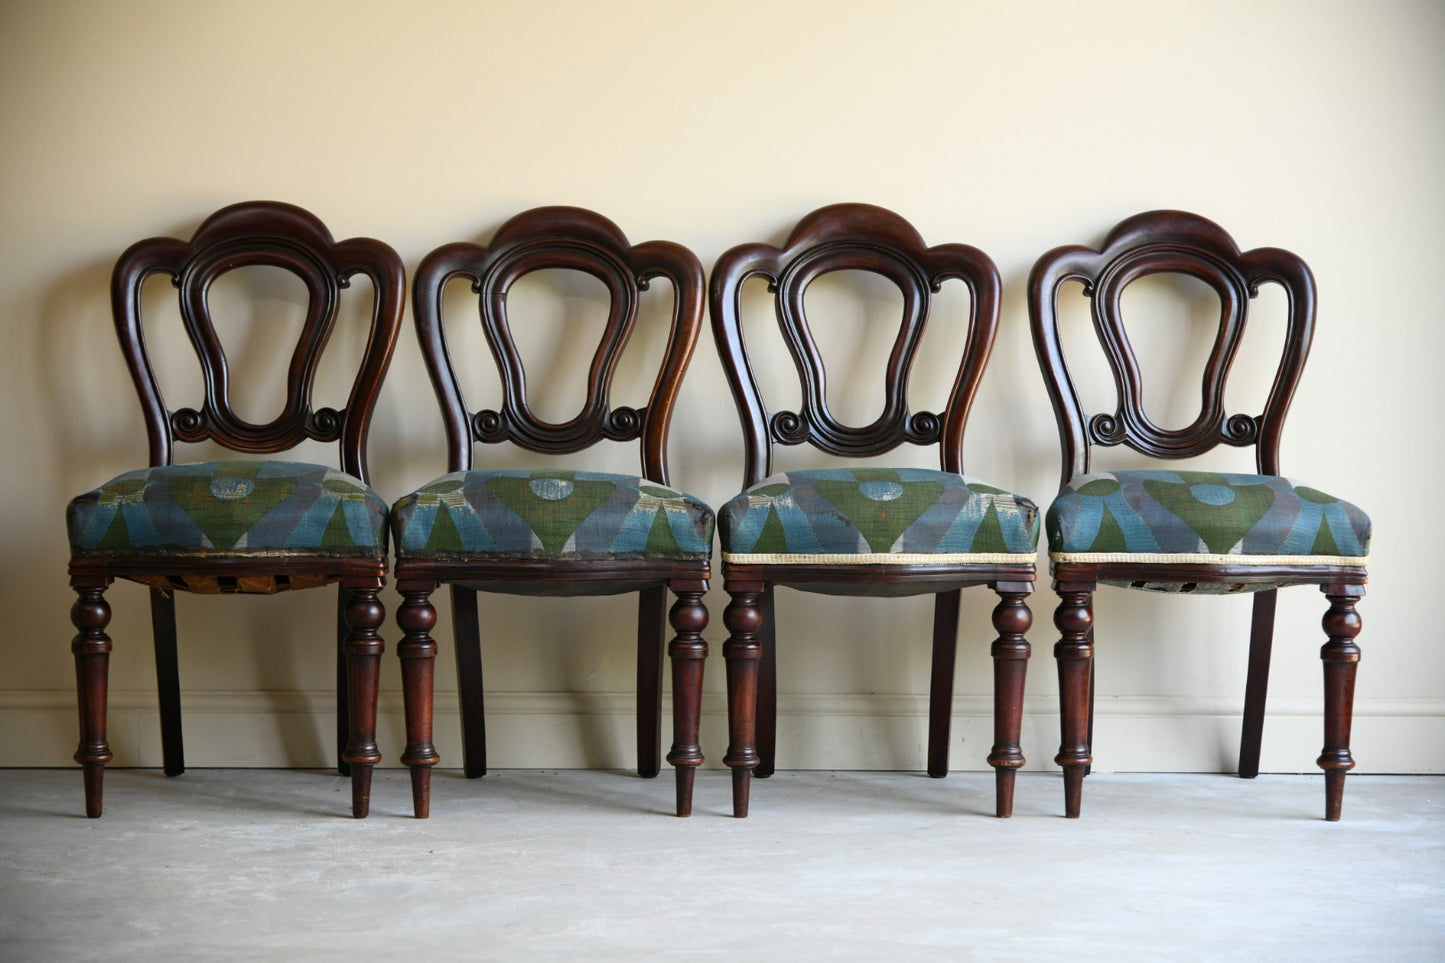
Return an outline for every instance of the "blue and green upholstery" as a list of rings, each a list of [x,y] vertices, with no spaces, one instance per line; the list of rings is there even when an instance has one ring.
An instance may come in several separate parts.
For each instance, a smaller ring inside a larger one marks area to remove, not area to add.
[[[711,557],[714,523],[712,511],[705,503],[679,491],[635,476],[570,470],[473,470],[449,473],[399,500],[393,508],[392,522],[398,559],[467,560],[537,559],[558,561],[671,560],[694,561]]]
[[[958,474],[926,469],[857,468],[794,471],[765,478],[728,502],[718,513],[724,561],[735,564],[902,564],[1033,563],[1039,538],[1038,510],[1033,502]]]
[[[142,556],[245,558],[262,555],[376,558],[387,553],[386,502],[358,478],[326,466],[285,461],[239,460],[153,467],[128,472],[71,501],[66,511],[70,542],[74,555],[120,558]]]
[[[1113,562],[1285,566],[1367,566],[1371,524],[1365,513],[1353,504],[1280,476],[1180,471],[1123,471],[1078,475],[1063,490],[1048,511],[1045,522],[1051,559],[1056,562],[1103,563]]]

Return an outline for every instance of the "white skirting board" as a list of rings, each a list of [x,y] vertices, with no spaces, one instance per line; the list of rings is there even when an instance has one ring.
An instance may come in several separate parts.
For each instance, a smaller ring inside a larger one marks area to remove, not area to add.
[[[333,692],[193,691],[182,695],[187,766],[310,768],[329,766],[334,759]],[[779,769],[923,770],[927,732],[927,695],[781,693],[779,699]],[[489,765],[495,768],[571,768],[626,769],[635,767],[633,693],[493,692],[486,700]],[[1096,709],[1095,768],[1100,771],[1228,772],[1235,768],[1242,708],[1241,700],[1153,697],[1100,698]],[[1352,748],[1359,773],[1445,773],[1445,699],[1360,699],[1355,704]],[[77,710],[73,691],[0,691],[0,767],[68,766],[77,738]],[[1279,699],[1269,703],[1260,769],[1271,772],[1312,772],[1323,739],[1320,701]],[[117,766],[159,767],[161,755],[155,692],[117,689],[109,695],[109,739]],[[989,697],[972,695],[954,699],[950,769],[983,771],[992,741],[992,706]],[[1053,770],[1059,735],[1057,704],[1051,695],[1026,700],[1022,742],[1028,770]],[[438,691],[435,709],[435,743],[445,767],[460,767],[461,751],[456,692]],[[397,766],[405,741],[400,693],[384,692],[379,703],[378,740],[386,766]],[[720,692],[704,696],[701,744],[709,767],[719,767],[727,746],[726,703]],[[671,742],[670,699],[664,696],[663,752]]]

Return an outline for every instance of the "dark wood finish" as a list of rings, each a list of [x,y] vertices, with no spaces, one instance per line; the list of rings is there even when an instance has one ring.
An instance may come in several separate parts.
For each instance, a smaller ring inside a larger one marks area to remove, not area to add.
[[[956,665],[957,635],[962,590],[954,590],[936,595],[931,670],[927,773],[936,779],[946,777],[948,769],[948,744]]]
[[[1182,458],[1205,454],[1220,444],[1255,447],[1258,472],[1279,475],[1279,453],[1283,424],[1307,356],[1313,332],[1316,297],[1313,277],[1302,260],[1285,250],[1262,248],[1242,253],[1228,233],[1203,217],[1176,211],[1158,211],[1134,216],[1114,228],[1098,252],[1083,246],[1056,247],[1037,262],[1029,279],[1029,302],[1036,349],[1056,416],[1064,455],[1061,485],[1090,469],[1091,447],[1123,444],[1143,454],[1163,458]],[[1154,424],[1142,408],[1142,382],[1138,362],[1123,322],[1120,296],[1129,283],[1144,276],[1169,273],[1192,276],[1210,287],[1221,300],[1221,317],[1202,380],[1201,413],[1183,429],[1164,429]],[[1226,414],[1223,403],[1225,385],[1246,326],[1249,302],[1262,283],[1279,283],[1289,298],[1284,350],[1262,415]],[[1081,282],[1092,303],[1095,329],[1114,377],[1119,402],[1115,412],[1086,415],[1069,375],[1059,336],[1057,302],[1060,286],[1069,281]]]
[[[662,760],[659,755],[662,723],[662,682],[664,661],[663,630],[667,599],[666,589],[660,586],[639,592],[638,625],[636,736],[639,775],[651,779],[659,774]]]
[[[998,319],[1000,280],[993,262],[980,250],[960,243],[928,247],[911,225],[889,210],[862,204],[839,204],[817,210],[800,221],[782,248],[750,243],[726,251],[713,270],[710,292],[713,333],[741,419],[745,443],[744,488],[772,474],[774,446],[808,444],[840,458],[880,455],[906,444],[938,447],[941,470],[962,473],[963,430],[993,343]],[[773,772],[776,735],[776,643],[772,598],[774,585],[827,594],[893,596],[936,594],[927,770],[934,776],[946,775],[960,588],[987,584],[1022,605],[1034,578],[1034,565],[748,565],[723,562],[723,576],[732,600],[725,619],[731,634],[723,652],[728,662],[730,734],[727,762],[734,772],[734,815],[746,816],[751,775]],[[808,284],[824,274],[853,270],[872,272],[895,283],[903,296],[903,313],[885,370],[883,411],[871,425],[844,424],[828,407],[826,370],[803,303]],[[909,379],[925,327],[932,319],[932,295],[951,278],[961,281],[969,291],[967,315],[941,321],[964,326],[966,346],[945,408],[939,412],[909,410]],[[765,280],[775,297],[777,320],[800,380],[803,403],[798,411],[770,411],[751,367],[740,309],[741,289],[753,278]],[[1011,746],[996,746],[991,758],[1000,769],[998,815],[1010,815],[1012,773],[1020,764],[1016,725],[1006,724],[999,731],[1015,734]],[[1022,661],[1006,675],[1007,686],[1022,685]],[[1021,700],[1005,703],[1021,713]]]
[[[691,816],[695,770],[705,760],[699,744],[702,682],[707,645],[700,635],[708,621],[708,613],[701,599],[706,585],[700,582],[690,585],[676,584],[677,600],[668,614],[675,634],[667,649],[671,659],[674,699],[674,739],[666,760],[676,771],[676,811],[679,816]]]
[[[173,592],[153,587],[150,592],[163,754],[163,770],[167,776],[177,776],[185,771],[181,710],[177,632]]]
[[[172,464],[177,443],[208,441],[248,454],[280,454],[309,439],[337,444],[341,470],[366,480],[366,442],[370,421],[399,330],[404,303],[404,272],[399,258],[386,244],[365,237],[336,242],[322,223],[301,208],[274,202],[249,202],[225,208],[204,221],[190,241],[158,237],[136,243],[120,257],[113,272],[111,294],[117,334],[144,412],[151,466]],[[367,815],[371,768],[379,758],[375,744],[375,658],[380,654],[382,609],[376,594],[384,582],[385,558],[276,557],[119,557],[91,554],[71,557],[70,581],[80,598],[71,616],[79,632],[72,646],[76,656],[82,736],[76,757],[85,771],[88,816],[101,815],[103,765],[113,757],[106,742],[106,665],[111,642],[104,630],[110,618],[103,591],[117,577],[152,586],[152,611],[166,774],[184,772],[173,591],[264,594],[337,582],[343,594],[339,604],[338,651],[345,660],[347,682],[338,692],[339,711],[346,720],[339,753],[353,780],[353,815]],[[230,405],[228,360],[210,314],[206,293],[216,277],[250,264],[280,268],[300,277],[308,292],[306,317],[288,366],[287,393],[280,415],[262,426],[246,421]],[[205,395],[199,408],[167,406],[148,358],[139,294],[145,280],[156,273],[168,276],[177,288],[181,319],[201,367]],[[336,322],[342,291],[357,274],[368,278],[373,293],[368,342],[344,410],[312,407],[315,374]]]
[[[701,326],[704,291],[701,266],[690,250],[669,241],[653,241],[633,246],[611,220],[577,207],[544,207],[519,214],[501,227],[489,245],[454,243],[436,249],[423,260],[414,277],[413,302],[417,334],[442,413],[448,440],[448,472],[473,469],[473,445],[511,442],[527,450],[548,455],[576,454],[603,442],[638,442],[642,477],[668,485],[666,444],[677,394]],[[407,587],[409,605],[421,606],[440,583],[452,584],[466,775],[474,777],[486,772],[480,647],[475,590],[508,594],[572,596],[640,592],[638,642],[638,771],[647,778],[660,772],[662,622],[668,589],[679,597],[670,614],[675,637],[668,647],[674,674],[674,746],[667,758],[678,769],[678,816],[691,813],[692,770],[703,761],[697,742],[704,644],[698,634],[708,619],[700,598],[710,576],[709,563],[622,559],[605,561],[469,560],[455,563],[399,558],[394,569],[398,584]],[[528,406],[523,361],[512,337],[506,292],[517,279],[544,268],[583,271],[605,284],[610,298],[609,313],[590,367],[583,406],[576,416],[562,424],[543,421]],[[473,410],[466,401],[446,341],[442,293],[452,280],[468,281],[479,298],[481,325],[503,381],[498,407]],[[655,277],[667,280],[674,291],[670,331],[661,369],[647,404],[639,409],[611,405],[613,374],[633,332],[641,294]],[[432,689],[431,674],[414,670],[404,678],[416,816],[427,816]],[[421,646],[430,641],[420,626],[401,625],[407,641]]]
[[[994,585],[1001,599],[992,614],[992,623],[999,636],[990,648],[994,666],[995,715],[993,748],[987,760],[996,770],[996,816],[1007,817],[1012,811],[1016,771],[1026,762],[1020,750],[1022,711],[1027,663],[1032,649],[1025,638],[1033,619],[1025,601],[1033,586],[1032,582],[1009,583],[999,582]]]
[[[429,816],[430,771],[440,758],[432,742],[434,674],[437,645],[430,632],[437,622],[436,611],[429,598],[434,585],[430,580],[398,581],[398,589],[405,599],[397,611],[397,621],[403,632],[403,639],[398,645],[398,655],[401,661],[404,692],[417,694],[417,698],[406,698],[405,703],[407,746],[400,760],[411,769],[414,811],[418,819]]]
[[[1177,211],[1156,211],[1134,216],[1114,228],[1097,251],[1080,245],[1055,248],[1038,260],[1029,279],[1028,298],[1035,349],[1056,417],[1063,452],[1061,485],[1090,470],[1092,448],[1122,445],[1154,458],[1173,459],[1202,455],[1219,446],[1254,447],[1257,473],[1279,475],[1282,427],[1308,355],[1315,319],[1316,294],[1313,276],[1299,256],[1274,247],[1242,252],[1223,228],[1199,216]],[[1064,767],[1067,816],[1078,816],[1083,778],[1092,762],[1093,644],[1092,594],[1098,583],[1167,582],[1225,585],[1232,591],[1255,591],[1239,770],[1246,779],[1258,772],[1273,631],[1276,587],[1319,585],[1332,601],[1326,620],[1326,748],[1318,763],[1326,770],[1327,818],[1338,818],[1345,771],[1352,765],[1348,748],[1350,698],[1358,649],[1352,641],[1360,626],[1352,602],[1363,595],[1367,572],[1359,567],[1054,562],[1050,569],[1061,600],[1054,620],[1062,635],[1055,652],[1059,660],[1062,742],[1057,762]],[[1120,296],[1130,282],[1154,274],[1183,274],[1205,283],[1220,299],[1221,313],[1202,379],[1200,413],[1183,429],[1164,429],[1154,424],[1143,410],[1140,367],[1123,322]],[[1223,402],[1227,380],[1247,324],[1250,301],[1267,282],[1281,286],[1288,303],[1284,345],[1269,394],[1261,414],[1226,413]],[[1114,379],[1118,404],[1113,412],[1087,414],[1073,385],[1059,332],[1059,292],[1066,282],[1080,282],[1091,303],[1093,325]]]
[[[731,600],[724,611],[724,622],[730,633],[723,647],[728,695],[729,747],[723,761],[732,771],[734,817],[746,817],[748,813],[751,776],[761,762],[755,744],[758,713],[758,671],[763,649],[758,636],[763,624],[762,610],[759,601],[765,586],[759,578],[746,580],[732,579],[724,583]]]
[[[483,681],[477,596],[476,590],[453,584],[451,588],[455,657],[457,669],[465,777],[470,779],[485,776],[487,769],[485,716],[482,698]]]
[[[1091,580],[1066,581],[1056,577],[1053,587],[1061,599],[1053,617],[1061,637],[1054,650],[1058,668],[1061,714],[1061,748],[1054,761],[1063,768],[1066,802],[1066,815],[1072,818],[1079,815],[1083,778],[1092,761],[1091,752],[1090,711],[1094,658],[1092,596],[1096,583]]]
[[[752,771],[757,778],[769,778],[775,771],[777,699],[777,671],[776,624],[774,612],[774,592],[770,586],[766,586],[757,599],[762,622],[757,634],[761,648],[757,672],[757,688],[755,732],[755,744],[759,761]]]
[[[1363,594],[1363,586],[1345,583],[1320,586],[1331,606],[1321,621],[1327,637],[1320,654],[1324,669],[1325,740],[1317,763],[1326,773],[1326,821],[1339,821],[1341,814],[1345,775],[1355,764],[1349,748],[1355,680],[1360,651],[1354,640],[1361,630],[1362,622],[1354,607],[1356,602]]]
[[[1278,590],[1270,589],[1255,593],[1252,608],[1250,647],[1238,769],[1241,778],[1255,778],[1258,774],[1272,650],[1273,631]]]

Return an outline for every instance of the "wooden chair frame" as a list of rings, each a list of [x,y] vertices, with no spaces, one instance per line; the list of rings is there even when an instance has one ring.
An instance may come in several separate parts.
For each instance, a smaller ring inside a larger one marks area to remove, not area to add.
[[[614,223],[590,211],[567,207],[536,208],[508,220],[488,245],[453,243],[432,252],[417,269],[413,290],[416,329],[447,430],[449,472],[473,468],[473,444],[510,442],[535,453],[571,454],[605,441],[639,442],[642,478],[668,485],[666,449],[668,431],[679,388],[702,324],[703,272],[694,254],[678,244],[659,240],[632,246]],[[442,582],[451,585],[466,777],[475,778],[487,772],[477,591],[556,596],[639,593],[637,741],[639,775],[653,777],[659,774],[664,613],[668,589],[678,597],[667,615],[676,634],[667,649],[673,665],[674,743],[666,758],[676,768],[678,816],[690,815],[695,768],[703,762],[698,737],[707,612],[702,600],[710,576],[709,563],[638,559],[560,561],[484,559],[450,561],[398,558],[394,573],[404,600],[396,615],[404,636],[399,646],[407,711],[408,745],[402,759],[411,769],[415,815],[422,819],[429,814],[430,771],[439,759],[431,738],[436,614],[430,596]],[[609,315],[591,365],[583,409],[562,425],[542,421],[528,406],[522,360],[511,335],[505,295],[516,279],[543,268],[582,271],[602,281],[611,296]],[[500,408],[474,411],[466,403],[447,345],[443,322],[443,290],[453,279],[466,279],[479,295],[482,326],[503,381]],[[652,278],[666,278],[674,292],[671,328],[662,366],[645,408],[611,407],[613,373],[634,329],[640,295]]]
[[[996,333],[1001,285],[995,265],[981,250],[957,243],[929,248],[912,226],[892,212],[865,204],[839,204],[817,210],[800,221],[782,248],[750,243],[726,251],[713,270],[710,292],[713,332],[739,412],[745,440],[744,490],[772,474],[773,446],[808,444],[842,458],[883,454],[906,443],[938,447],[941,470],[962,474],[963,430]],[[771,776],[775,765],[777,701],[774,585],[823,594],[881,596],[935,594],[927,770],[934,777],[946,776],[961,588],[987,584],[1001,597],[994,612],[995,744],[987,760],[996,770],[996,810],[999,817],[1011,815],[1015,772],[1024,764],[1019,739],[1031,617],[1026,601],[1035,580],[1034,564],[766,564],[735,564],[723,557],[722,572],[731,601],[725,611],[730,743],[724,762],[732,768],[734,816],[747,816],[751,776]],[[825,368],[803,306],[807,285],[824,274],[848,270],[870,271],[894,282],[903,295],[904,313],[886,369],[883,411],[873,424],[861,427],[844,424],[828,409]],[[942,412],[909,412],[908,382],[935,293],[949,278],[962,281],[971,295],[967,316],[955,320],[967,327],[966,347],[946,406]],[[764,278],[775,297],[777,319],[803,388],[802,410],[769,412],[753,373],[744,336],[739,297],[745,282]]]
[[[1098,250],[1076,245],[1056,248],[1039,259],[1029,279],[1028,298],[1035,348],[1057,421],[1063,454],[1062,486],[1090,469],[1092,447],[1124,445],[1151,458],[1174,459],[1201,455],[1221,444],[1255,448],[1257,473],[1279,476],[1282,427],[1306,360],[1313,335],[1316,303],[1315,280],[1304,262],[1292,253],[1271,247],[1242,252],[1223,228],[1199,216],[1177,211],[1154,211],[1129,218],[1112,231]],[[1354,764],[1348,748],[1360,621],[1354,607],[1367,581],[1364,567],[1329,565],[1228,565],[1166,564],[1120,560],[1103,564],[1058,561],[1051,564],[1054,587],[1061,600],[1054,618],[1062,637],[1055,650],[1059,666],[1062,742],[1057,761],[1064,769],[1067,816],[1078,816],[1084,776],[1092,764],[1094,627],[1091,596],[1100,582],[1228,585],[1255,592],[1239,768],[1240,776],[1252,779],[1258,772],[1278,586],[1318,585],[1330,604],[1322,622],[1328,639],[1321,652],[1325,675],[1325,744],[1317,763],[1326,772],[1326,819],[1339,819],[1345,774]],[[1148,275],[1174,273],[1196,278],[1215,292],[1222,303],[1219,325],[1204,371],[1200,414],[1184,429],[1161,429],[1143,412],[1140,367],[1122,320],[1121,295],[1128,283]],[[1225,414],[1224,389],[1247,322],[1250,301],[1265,282],[1280,285],[1288,299],[1284,350],[1261,415]],[[1059,330],[1058,293],[1066,282],[1081,282],[1091,302],[1094,328],[1114,376],[1118,405],[1114,412],[1086,415],[1065,361]]]
[[[247,202],[222,209],[202,223],[189,242],[161,236],[136,243],[119,258],[112,276],[111,295],[117,334],[144,412],[151,467],[173,464],[175,444],[212,441],[237,452],[269,455],[285,451],[307,439],[338,444],[342,471],[367,480],[366,439],[381,385],[395,345],[404,306],[404,271],[396,252],[380,241],[360,237],[336,243],[320,220],[298,207],[274,202]],[[338,744],[342,770],[352,776],[354,816],[367,815],[372,768],[381,758],[375,742],[376,701],[384,608],[377,595],[384,582],[386,559],[381,551],[375,558],[338,558],[299,555],[223,557],[72,555],[69,579],[78,596],[72,612],[82,735],[75,757],[84,769],[87,815],[101,815],[103,766],[114,757],[106,738],[107,673],[112,643],[106,631],[112,613],[103,593],[116,577],[150,585],[165,773],[170,777],[184,772],[174,592],[264,593],[339,583],[337,640]],[[309,296],[306,316],[288,371],[286,402],[279,416],[263,426],[245,421],[231,407],[227,357],[209,313],[208,292],[213,281],[231,269],[254,265],[282,268],[303,280]],[[205,396],[201,408],[167,408],[148,355],[141,317],[141,290],[146,278],[158,273],[169,276],[178,290],[180,315],[203,372]],[[342,289],[359,273],[373,285],[372,322],[362,361],[345,409],[312,408],[311,395],[320,360],[336,322]]]

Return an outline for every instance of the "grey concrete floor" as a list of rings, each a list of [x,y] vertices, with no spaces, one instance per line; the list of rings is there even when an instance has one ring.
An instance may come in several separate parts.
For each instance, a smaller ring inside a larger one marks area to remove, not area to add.
[[[687,959],[1034,960],[1445,960],[1445,777],[1351,776],[1342,823],[1324,823],[1322,777],[1096,774],[1086,782],[1082,820],[1064,820],[1058,775],[1021,773],[1014,819],[993,819],[991,774],[955,773],[943,781],[906,773],[783,773],[754,785],[750,818],[731,819],[727,773],[700,772],[693,818],[671,817],[671,773],[649,782],[621,772],[505,771],[471,782],[448,770],[435,774],[431,819],[411,820],[405,772],[377,771],[370,819],[349,819],[349,782],[332,774],[300,771],[194,770],[174,780],[145,769],[108,772],[105,817],[86,821],[78,770],[0,771],[0,958],[7,961]]]

